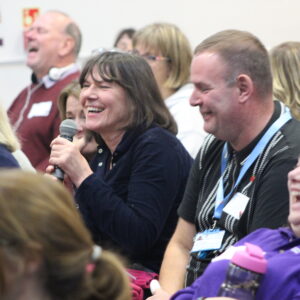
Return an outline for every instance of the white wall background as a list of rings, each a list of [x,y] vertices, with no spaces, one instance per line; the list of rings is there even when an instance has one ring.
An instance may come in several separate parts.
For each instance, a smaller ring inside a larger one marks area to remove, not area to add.
[[[6,108],[23,87],[29,83],[30,71],[24,64],[25,56],[23,49],[22,30],[22,9],[37,7],[43,12],[49,9],[59,9],[69,14],[79,25],[83,34],[83,43],[80,55],[80,61],[84,60],[94,48],[111,46],[117,33],[121,28],[128,27],[139,28],[147,24],[158,21],[163,21],[177,24],[185,33],[194,47],[203,39],[209,35],[221,30],[231,28],[249,31],[258,36],[266,46],[270,48],[282,42],[289,40],[300,40],[300,0],[294,0],[189,0],[67,0],[53,0],[49,1],[37,0],[0,0],[0,37],[5,42],[0,48],[0,101]]]

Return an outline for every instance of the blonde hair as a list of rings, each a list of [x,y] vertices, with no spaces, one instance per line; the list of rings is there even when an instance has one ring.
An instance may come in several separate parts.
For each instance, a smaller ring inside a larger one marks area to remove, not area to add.
[[[133,37],[133,47],[136,47],[138,44],[154,52],[153,54],[157,55],[159,54],[170,59],[170,74],[164,85],[169,88],[177,90],[182,86],[189,81],[190,73],[190,66],[192,58],[192,51],[188,39],[178,27],[172,24],[166,23],[155,23],[138,30]]]
[[[69,96],[71,96],[75,97],[78,101],[79,102],[80,93],[81,89],[79,82],[76,80],[74,80],[63,89],[60,94],[58,100],[58,107],[60,115],[61,120],[65,120],[66,118],[66,112],[67,100]]]
[[[3,144],[10,150],[8,151],[13,152],[21,148],[18,140],[14,132],[10,123],[6,112],[2,106],[0,104],[0,144]]]
[[[10,170],[0,171],[0,261],[5,263],[0,265],[0,284],[2,288],[0,294],[9,292],[9,288],[15,284],[7,285],[5,269],[10,268],[18,271],[13,275],[17,277],[25,268],[28,257],[39,259],[41,263],[37,271],[43,288],[53,299],[76,300],[96,300],[100,299],[129,300],[130,296],[128,277],[119,258],[110,252],[102,251],[101,255],[96,260],[92,260],[93,244],[90,234],[84,225],[71,196],[64,186],[57,182],[40,174],[36,174],[22,171]],[[88,263],[93,263],[94,269],[87,271]]]
[[[273,75],[273,94],[276,99],[280,100],[290,107],[292,114],[300,121],[300,42],[291,42],[293,41],[283,43],[271,49],[270,54],[271,67]]]

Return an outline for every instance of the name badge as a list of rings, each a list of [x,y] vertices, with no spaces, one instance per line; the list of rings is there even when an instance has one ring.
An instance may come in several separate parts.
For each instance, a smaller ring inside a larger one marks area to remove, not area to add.
[[[50,101],[46,101],[44,102],[36,103],[32,105],[30,112],[28,113],[27,118],[30,119],[34,117],[47,117],[49,114],[52,106],[52,102]]]
[[[207,251],[220,249],[225,232],[225,230],[215,229],[209,229],[211,230],[206,230],[202,232],[197,233],[194,238],[194,244],[192,249],[191,252]]]
[[[249,197],[246,196],[241,193],[237,192],[227,204],[224,208],[223,211],[230,215],[239,220],[245,209],[249,201]]]

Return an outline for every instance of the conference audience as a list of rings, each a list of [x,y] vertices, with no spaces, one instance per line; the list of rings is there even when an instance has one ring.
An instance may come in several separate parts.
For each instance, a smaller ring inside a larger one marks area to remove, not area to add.
[[[190,105],[189,99],[193,91],[193,85],[189,83],[190,75],[190,65],[192,57],[192,51],[188,40],[181,30],[176,25],[165,23],[153,23],[137,31],[133,38],[133,43],[134,51],[146,60],[150,66],[153,72],[163,98],[169,110],[177,123],[178,128],[178,132],[177,136],[193,158],[195,158],[206,134],[203,128],[203,119],[198,109]]]
[[[43,172],[49,163],[48,159],[51,151],[50,146],[51,141],[58,135],[59,131],[60,119],[57,106],[57,99],[62,89],[73,80],[79,77],[79,67],[75,64],[81,45],[81,34],[79,29],[72,19],[63,12],[55,11],[48,11],[37,18],[25,34],[26,48],[27,57],[26,62],[27,66],[32,70],[31,83],[25,88],[20,93],[12,103],[8,111],[9,116],[22,145],[22,149],[36,169]]]
[[[74,144],[58,136],[51,144],[52,150],[50,158],[50,165],[46,170],[51,174],[55,165],[60,167],[70,179],[77,189],[75,196],[79,209],[96,242],[108,248],[118,249],[128,258],[132,268],[146,269],[158,272],[166,245],[174,230],[177,220],[176,210],[182,198],[192,161],[191,157],[176,137],[177,127],[161,96],[151,69],[144,59],[134,54],[113,52],[108,51],[91,57],[84,66],[80,78],[81,91],[80,100],[86,114],[86,128],[95,132],[99,136],[100,142],[96,156],[89,164]]]
[[[273,79],[273,94],[275,98],[281,101],[287,105],[291,110],[291,112],[296,119],[300,120],[300,42],[294,42],[285,42],[271,49],[270,54],[271,67],[272,71]]]
[[[2,170],[0,174],[0,259],[1,263],[0,274],[0,299],[27,300],[55,300],[59,299],[70,300],[102,300],[106,299],[119,300],[130,300],[129,280],[120,258],[111,253],[104,250],[99,246],[94,245],[90,234],[84,225],[82,219],[74,205],[73,199],[64,187],[50,178],[36,173],[13,170]]]

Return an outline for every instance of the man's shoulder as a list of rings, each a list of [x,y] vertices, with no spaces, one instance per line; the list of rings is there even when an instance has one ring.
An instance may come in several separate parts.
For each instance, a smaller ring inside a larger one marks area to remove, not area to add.
[[[80,72],[78,71],[75,72],[70,74],[63,78],[59,80],[55,83],[54,87],[58,88],[62,88],[69,84],[70,83],[75,80],[78,80],[80,75]]]
[[[198,160],[200,164],[209,164],[209,163],[211,159],[215,160],[218,154],[221,154],[223,147],[225,142],[218,139],[213,135],[212,134],[208,134],[205,138],[203,143],[197,155],[196,160]]]
[[[300,122],[294,118],[292,119],[282,127],[280,131],[283,137],[283,143],[290,148],[295,148],[300,150],[300,144],[299,140],[300,132]]]

